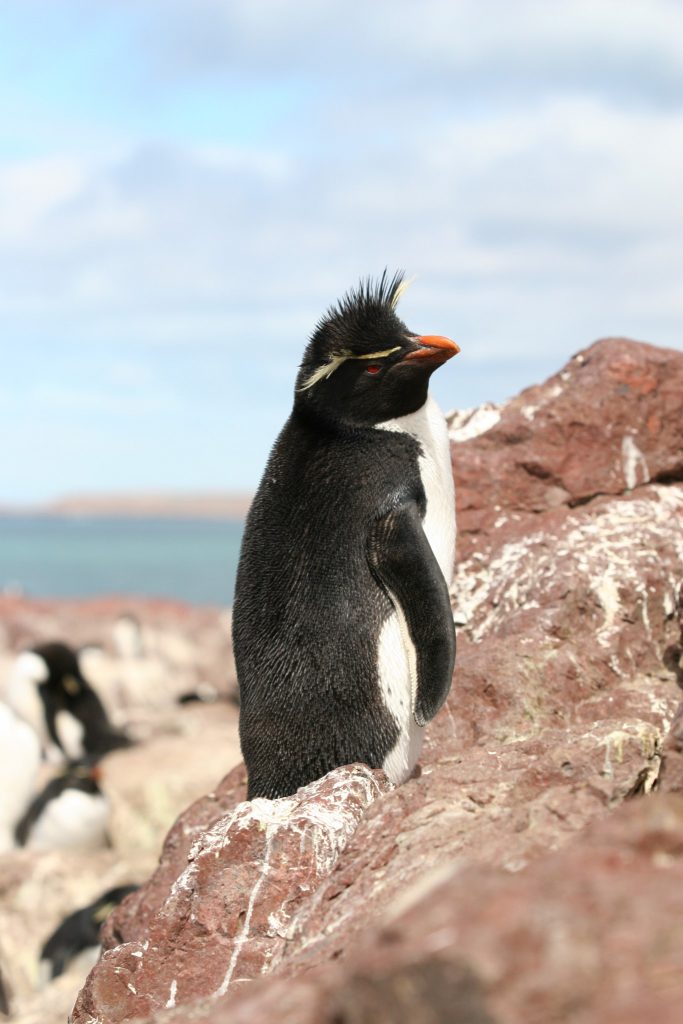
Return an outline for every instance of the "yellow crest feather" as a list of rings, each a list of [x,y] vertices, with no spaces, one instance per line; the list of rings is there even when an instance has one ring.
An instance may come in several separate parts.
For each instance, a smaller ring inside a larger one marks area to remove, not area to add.
[[[328,362],[317,368],[307,379],[299,390],[303,391],[312,387],[321,380],[329,378],[342,363],[349,359],[358,359],[366,360],[384,358],[399,350],[400,346],[395,346],[389,349],[367,354],[355,355],[348,352],[340,353],[336,353],[331,356]]]
[[[415,277],[412,277],[401,282],[395,289],[391,299],[391,305],[394,310],[397,307],[398,303],[407,290],[415,282]]]

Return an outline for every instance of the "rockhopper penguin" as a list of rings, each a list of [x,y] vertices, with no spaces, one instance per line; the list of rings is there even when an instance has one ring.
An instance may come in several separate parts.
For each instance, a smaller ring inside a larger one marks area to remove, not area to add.
[[[448,591],[453,569],[455,538],[454,492],[446,421],[427,389],[431,373],[460,349],[445,337],[415,335],[394,312],[405,285],[401,273],[390,279],[385,271],[379,282],[364,281],[322,317],[306,349],[296,382],[293,410],[274,446],[247,519],[238,570],[233,618],[233,642],[241,697],[240,738],[248,775],[248,797],[282,798],[344,763],[361,762],[384,769],[395,784],[408,778],[419,756],[425,726],[441,707],[449,691],[455,658],[455,635]]]
[[[54,642],[43,644],[19,654],[14,663],[5,698],[14,711],[34,728],[49,759],[54,762],[79,759],[85,756],[100,757],[113,750],[131,745],[129,738],[110,723],[105,709],[98,695],[83,675],[76,652],[65,643]]]
[[[95,849],[109,845],[108,826],[110,811],[109,799],[100,787],[101,775],[98,765],[86,760],[68,764],[60,774],[51,780],[33,800],[16,826],[15,835],[17,845],[38,849],[51,849],[77,847]]]
[[[43,945],[40,958],[41,974],[46,983],[65,972],[74,958],[87,950],[91,967],[100,955],[100,929],[116,906],[128,895],[139,888],[135,885],[126,885],[111,889],[87,906],[67,916]]]

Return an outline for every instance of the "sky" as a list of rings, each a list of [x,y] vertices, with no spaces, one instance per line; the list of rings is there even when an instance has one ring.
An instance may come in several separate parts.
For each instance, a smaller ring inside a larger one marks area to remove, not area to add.
[[[38,502],[74,492],[248,490],[256,486],[273,440],[290,410],[297,364],[319,315],[362,276],[402,268],[415,280],[399,311],[415,333],[447,334],[459,343],[462,353],[433,377],[434,394],[446,409],[502,400],[557,371],[570,356],[602,336],[621,335],[683,350],[683,4],[673,0],[367,0],[183,0],[5,0],[0,11],[0,432],[0,502]]]

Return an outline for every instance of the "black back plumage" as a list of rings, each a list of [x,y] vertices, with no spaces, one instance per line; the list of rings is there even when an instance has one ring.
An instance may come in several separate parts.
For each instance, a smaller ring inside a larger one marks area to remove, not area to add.
[[[38,691],[44,707],[47,729],[53,742],[61,747],[56,725],[57,714],[61,711],[68,712],[83,725],[83,745],[85,754],[99,757],[115,749],[129,746],[131,742],[129,738],[110,723],[105,709],[100,699],[81,671],[76,653],[72,648],[62,642],[51,642],[36,647],[32,650],[43,659],[49,670],[48,679],[38,685]]]
[[[357,761],[379,768],[398,738],[398,727],[380,697],[377,662],[378,637],[393,607],[368,562],[368,537],[374,521],[398,502],[414,502],[423,517],[426,501],[419,471],[420,444],[406,433],[375,430],[372,424],[419,409],[426,399],[429,373],[421,366],[400,362],[418,343],[394,311],[403,276],[388,277],[385,273],[378,283],[364,282],[322,318],[305,352],[297,380],[293,410],[275,444],[247,520],[238,571],[233,619],[233,640],[240,690],[240,736],[249,779],[249,798],[285,796],[337,766]],[[379,353],[377,367],[367,366],[373,353]]]
[[[98,945],[101,927],[113,909],[128,895],[139,888],[135,885],[126,885],[111,889],[87,906],[68,915],[42,946],[40,959],[49,963],[51,978],[56,978],[65,971],[71,959],[86,949]]]
[[[0,1014],[9,1016],[10,1012],[10,998],[9,989],[4,980],[1,967],[0,969]]]

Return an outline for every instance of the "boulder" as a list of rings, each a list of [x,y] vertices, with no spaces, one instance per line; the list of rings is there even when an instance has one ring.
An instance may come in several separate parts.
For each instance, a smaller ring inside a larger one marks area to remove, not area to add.
[[[505,404],[449,416],[458,504],[459,559],[477,554],[486,559],[497,532],[507,523],[522,523],[531,516],[562,506],[580,506],[600,494],[617,495],[632,491],[645,483],[683,481],[683,360],[681,353],[623,339],[605,339],[576,354],[561,371],[542,384],[528,388]]]
[[[242,980],[265,973],[285,942],[293,921],[305,916],[309,895],[327,877],[367,807],[390,788],[383,774],[360,765],[337,769],[287,799],[242,801],[199,833],[186,856],[186,864],[138,940],[129,942],[122,914],[129,923],[137,905],[131,898],[128,908],[117,916],[115,930],[124,941],[104,954],[90,984],[81,995],[74,1011],[74,1019],[101,1017],[116,1022],[212,996],[222,996]]]

